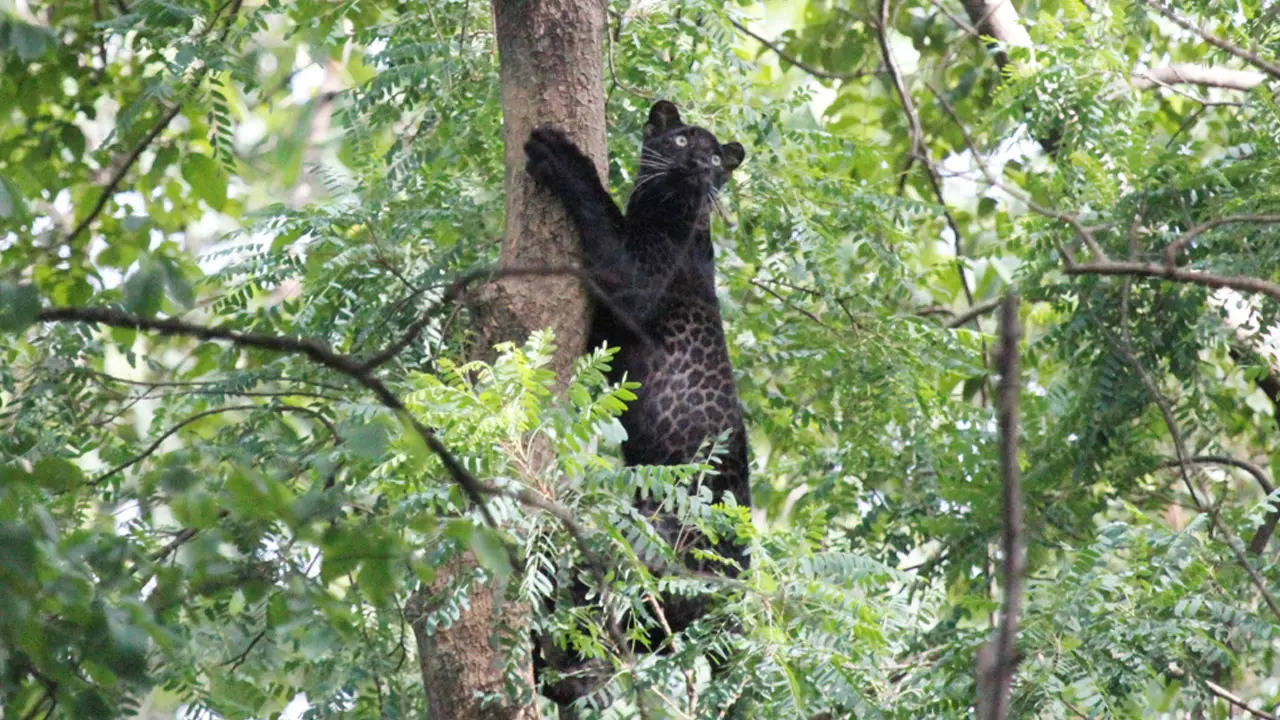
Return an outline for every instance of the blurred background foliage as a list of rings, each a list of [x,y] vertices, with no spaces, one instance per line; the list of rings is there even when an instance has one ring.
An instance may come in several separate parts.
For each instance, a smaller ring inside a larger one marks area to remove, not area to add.
[[[1030,0],[1015,7],[1029,42],[1001,43],[958,1],[611,1],[605,60],[611,184],[621,197],[633,183],[640,127],[654,98],[675,100],[689,120],[748,147],[714,231],[722,306],[753,448],[754,509],[712,509],[699,493],[671,489],[709,466],[619,471],[617,414],[631,391],[604,384],[604,353],[586,358],[566,399],[550,394],[545,334],[468,367],[469,313],[444,299],[453,278],[495,261],[503,227],[502,123],[490,8],[480,1],[85,0],[63,3],[0,1],[0,548],[0,686],[4,717],[421,717],[424,702],[403,600],[462,547],[478,554],[483,579],[540,608],[534,622],[566,643],[617,662],[621,701],[602,715],[711,716],[724,696],[744,692],[764,717],[970,717],[975,655],[998,610],[1000,496],[992,390],[993,300],[1012,290],[1024,297],[1022,433],[1029,569],[1014,717],[1222,717],[1275,712],[1280,700],[1280,568],[1264,502],[1280,469],[1278,295],[1149,277],[1064,272],[1072,262],[1162,263],[1169,243],[1196,230],[1177,263],[1201,273],[1280,283],[1280,223],[1215,219],[1280,214],[1280,110],[1276,96],[1280,4],[1183,2],[1173,12],[1248,56],[1218,48],[1146,2]],[[573,580],[574,541],[556,518],[500,497],[490,505],[507,529],[499,536],[461,512],[465,499],[394,418],[349,377],[295,355],[120,328],[34,322],[39,308],[104,306],[242,331],[311,339],[359,359],[375,355],[433,307],[427,330],[378,372],[479,478],[533,487],[575,510],[619,571],[597,583],[617,611],[645,615],[647,593],[688,582],[654,577],[631,557],[670,553],[629,506],[633,486],[668,498],[686,520],[751,542],[754,566],[715,617],[691,629],[675,652],[631,666],[613,650],[597,616],[543,599]],[[1192,62],[1258,74],[1249,90],[1143,80],[1144,71]],[[558,453],[549,475],[529,476],[525,442],[541,434]],[[467,601],[463,586],[433,608],[430,623],[447,623]],[[732,673],[708,684],[705,654],[732,656]],[[1198,462],[1180,474],[1174,436]],[[716,632],[721,616],[737,617],[742,634]],[[515,665],[527,639],[505,634]],[[506,542],[519,546],[519,572],[507,565]]]

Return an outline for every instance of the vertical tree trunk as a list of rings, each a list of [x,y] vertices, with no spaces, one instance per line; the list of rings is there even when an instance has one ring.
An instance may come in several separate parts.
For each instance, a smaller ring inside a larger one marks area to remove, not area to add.
[[[535,125],[549,122],[566,131],[595,161],[603,178],[606,170],[602,46],[605,25],[604,4],[598,0],[492,0],[499,55],[506,172],[506,232],[501,259],[504,268],[566,268],[578,264],[577,242],[561,207],[548,195],[536,192],[525,170],[524,142]],[[429,632],[419,623],[413,623],[431,720],[487,718],[536,718],[534,703],[481,706],[477,693],[501,693],[503,686],[502,651],[496,638],[497,623],[516,629],[528,626],[528,610],[506,601],[491,584],[472,583],[469,610],[452,626]],[[585,350],[587,299],[575,275],[510,275],[482,289],[479,295],[480,352],[499,340],[523,341],[532,330],[548,327],[555,331],[558,347],[553,366],[562,385],[575,357]],[[424,596],[414,596],[407,611],[412,619],[430,604],[430,595],[473,572],[475,560],[466,554],[450,567],[441,569],[441,577]],[[531,666],[521,673],[532,688]]]
[[[553,124],[565,131],[595,162],[602,178],[607,177],[602,60],[602,43],[605,26],[604,5],[600,0],[494,0],[493,5],[500,62],[506,173],[506,232],[501,261],[506,267],[561,266],[577,264],[578,246],[560,204],[544,193],[538,193],[525,171],[523,144],[536,124]],[[574,358],[583,352],[586,334],[586,298],[576,277],[567,275],[509,277],[496,284],[497,304],[510,309],[515,323],[499,323],[511,340],[537,328],[550,327],[555,331],[559,348],[554,363],[558,376],[563,380]]]

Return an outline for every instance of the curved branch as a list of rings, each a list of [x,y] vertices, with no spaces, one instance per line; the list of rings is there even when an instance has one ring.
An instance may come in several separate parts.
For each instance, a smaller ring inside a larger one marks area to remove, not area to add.
[[[261,410],[280,410],[303,413],[319,420],[326,428],[336,443],[341,442],[341,438],[332,423],[316,410],[301,406],[283,404],[274,405],[242,404],[209,409],[187,417],[164,432],[142,451],[136,455],[104,472],[85,484],[89,486],[96,486],[112,476],[152,455],[164,441],[186,426],[202,418],[225,412]]]
[[[383,405],[409,424],[424,443],[441,461],[453,481],[460,486],[469,499],[476,507],[487,524],[495,528],[497,524],[485,502],[480,483],[443,444],[435,433],[410,414],[401,400],[380,380],[371,374],[371,369],[348,356],[336,353],[315,341],[256,333],[247,333],[227,328],[203,326],[171,318],[162,319],[148,318],[110,309],[64,307],[44,309],[37,315],[40,322],[86,322],[118,327],[157,331],[166,335],[194,337],[205,340],[224,340],[240,345],[277,352],[304,355],[319,364],[353,378],[374,394]]]
[[[1199,455],[1186,458],[1187,463],[1231,466],[1244,470],[1254,477],[1265,494],[1269,495],[1275,490],[1265,471],[1259,466],[1251,462],[1230,456],[1218,455]],[[1169,459],[1159,463],[1159,468],[1177,468],[1182,464],[1176,459]]]
[[[104,472],[85,484],[89,486],[96,486],[117,473],[141,461],[154,453],[163,442],[185,426],[205,417],[225,412],[255,410],[264,406],[252,404],[227,406],[202,411],[186,418],[164,432],[158,437],[146,448],[136,455]]]
[[[1191,243],[1198,236],[1211,229],[1225,224],[1242,223],[1269,224],[1280,223],[1280,214],[1236,214],[1213,219],[1194,226],[1181,235],[1167,246],[1164,252],[1165,263],[1170,266],[1174,265],[1177,255]]]

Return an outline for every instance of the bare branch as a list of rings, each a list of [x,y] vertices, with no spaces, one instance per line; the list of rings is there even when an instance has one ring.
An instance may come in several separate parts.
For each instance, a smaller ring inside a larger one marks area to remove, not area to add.
[[[1233,705],[1237,706],[1249,714],[1257,718],[1264,720],[1275,720],[1276,716],[1250,707],[1246,702],[1228,690],[1208,680],[1202,680],[1211,693]]]
[[[1003,555],[1003,599],[1000,624],[995,638],[978,652],[977,720],[1003,720],[1007,717],[1013,673],[1017,661],[1016,638],[1022,599],[1026,565],[1023,523],[1023,503],[1018,456],[1018,404],[1021,385],[1018,344],[1021,334],[1018,318],[1019,297],[1011,293],[1002,300],[999,322],[1000,343],[996,363],[1000,378],[997,394],[1000,464],[1003,493],[1003,526],[1001,543]]]
[[[109,469],[86,483],[90,486],[95,486],[123,470],[150,456],[167,439],[184,427],[202,418],[226,412],[241,411],[249,411],[259,409],[265,406],[253,404],[246,404],[214,408],[191,415],[168,429],[159,436],[141,452]]]
[[[1257,67],[1273,77],[1280,79],[1280,65],[1266,60],[1249,50],[1240,47],[1195,25],[1187,19],[1183,18],[1156,0],[1143,0],[1141,1],[1181,27],[1196,34],[1205,41]]]
[[[1269,495],[1274,489],[1270,479],[1262,468],[1254,463],[1234,457],[1221,455],[1198,455],[1186,458],[1187,463],[1218,465],[1224,465],[1238,468],[1244,470],[1254,477],[1264,493]],[[1160,463],[1159,468],[1175,468],[1183,464],[1177,459],[1171,459]]]
[[[1244,91],[1250,90],[1260,84],[1266,79],[1266,74],[1259,72],[1195,63],[1174,63],[1164,66],[1136,70],[1132,73],[1131,82],[1137,89],[1150,89],[1159,86],[1177,84],[1188,84]]]

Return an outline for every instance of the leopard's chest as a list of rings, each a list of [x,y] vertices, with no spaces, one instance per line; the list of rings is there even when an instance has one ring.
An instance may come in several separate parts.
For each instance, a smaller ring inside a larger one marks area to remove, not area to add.
[[[671,304],[646,327],[648,341],[634,341],[620,350],[614,371],[642,384],[636,399],[621,419],[629,434],[627,456],[638,462],[677,463],[690,461],[703,443],[741,424],[740,409],[718,307],[713,302],[691,301]]]

